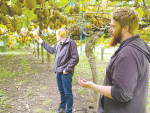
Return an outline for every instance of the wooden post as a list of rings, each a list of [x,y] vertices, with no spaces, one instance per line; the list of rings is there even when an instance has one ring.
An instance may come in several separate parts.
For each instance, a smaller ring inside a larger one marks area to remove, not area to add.
[[[101,47],[101,59],[103,62],[103,47]]]
[[[44,48],[45,47],[41,46],[41,51],[42,61],[42,65],[44,62]],[[41,30],[39,30],[39,34],[41,39],[42,39],[42,34]],[[40,24],[42,24],[41,22]]]
[[[47,63],[48,71],[51,67],[51,55],[48,51],[47,53]]]
[[[39,52],[40,54],[39,49],[39,44],[38,42],[37,48],[38,60],[39,58]]]
[[[42,65],[44,62],[44,48],[45,47],[41,46],[41,51],[42,61]]]
[[[36,49],[36,43],[34,39],[34,48],[35,58],[37,56]]]
[[[32,42],[30,45],[31,53],[32,55]]]

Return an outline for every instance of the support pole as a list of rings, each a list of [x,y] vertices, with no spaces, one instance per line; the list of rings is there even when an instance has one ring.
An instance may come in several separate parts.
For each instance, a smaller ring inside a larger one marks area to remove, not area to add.
[[[35,57],[37,57],[36,47],[36,43],[34,39],[34,49]]]

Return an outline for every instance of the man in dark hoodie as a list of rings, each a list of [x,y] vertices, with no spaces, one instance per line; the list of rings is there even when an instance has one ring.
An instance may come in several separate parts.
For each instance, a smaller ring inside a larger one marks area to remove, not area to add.
[[[76,44],[73,40],[66,36],[66,32],[65,29],[61,28],[56,31],[56,36],[58,43],[53,47],[48,46],[41,38],[37,39],[37,40],[45,49],[47,51],[50,53],[55,53],[55,73],[57,73],[56,79],[57,79],[58,88],[61,95],[61,102],[57,111],[57,113],[72,113],[73,102],[72,85],[72,77],[74,73],[74,68],[77,64],[79,60],[79,58]],[[67,105],[67,109],[66,109],[66,105]],[[65,112],[65,108],[66,110]]]
[[[106,74],[103,85],[97,85],[91,82],[84,80],[78,79],[79,84],[83,87],[88,87],[93,89],[96,90],[101,93],[99,100],[98,111],[98,113],[146,113],[147,100],[148,92],[149,71],[150,53],[150,47],[141,39],[139,35],[134,35],[137,30],[139,26],[139,16],[137,12],[129,8],[125,7],[126,8],[120,8],[112,12],[112,16],[109,31],[111,34],[110,46],[114,46],[118,43],[120,43],[120,46],[112,56],[110,61],[106,69]]]

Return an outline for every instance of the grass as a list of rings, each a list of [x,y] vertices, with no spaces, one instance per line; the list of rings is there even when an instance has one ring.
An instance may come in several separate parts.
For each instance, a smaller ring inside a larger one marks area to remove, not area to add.
[[[4,109],[5,109],[8,102],[7,98],[9,97],[5,94],[7,93],[1,89],[0,90],[0,108],[1,108]],[[0,109],[0,113],[1,112],[3,111]]]
[[[30,69],[30,68],[29,64],[25,58],[22,58],[19,62],[15,62],[14,60],[16,56],[13,54],[4,55],[7,57],[1,57],[2,59],[1,58],[2,65],[0,67],[0,82],[4,81],[9,78],[15,78],[17,76],[21,76],[25,73],[29,73]],[[12,65],[16,65],[16,68],[20,68],[18,69],[14,69],[14,66],[10,66]]]
[[[8,107],[11,108],[14,106],[8,105],[9,101],[8,100],[9,96],[8,95],[10,94],[6,94],[6,92],[2,89],[0,89],[0,112],[4,112],[2,111]]]
[[[83,79],[87,79],[91,81],[92,81],[92,74],[88,60],[88,59],[85,54],[81,54],[83,55],[79,57],[79,62],[75,68],[75,72],[73,78],[73,83],[77,83],[77,78],[80,77],[86,77]],[[101,61],[101,59],[98,55],[98,53],[95,53],[96,61],[97,69],[100,82],[99,84],[102,84],[105,74],[106,68],[108,61],[107,59],[104,59],[104,61]]]
[[[0,70],[0,83],[1,81],[5,81],[5,79],[9,78],[13,78],[18,74],[20,74],[20,72],[12,72],[11,69],[12,71],[10,64],[7,68],[5,64],[7,64],[9,62],[9,63],[13,62],[13,61],[14,56],[12,55],[8,55],[5,57],[1,57],[2,59],[1,58],[2,64]],[[9,60],[9,59],[10,59],[10,60]],[[12,60],[11,60],[11,59],[12,59]]]
[[[28,62],[23,56],[27,54],[25,53],[20,50],[16,51],[18,52],[10,51],[9,51],[5,53],[6,57],[1,57],[4,59],[1,59],[2,63],[0,66],[0,82],[4,81],[9,78],[14,78],[17,76],[22,76],[24,72],[25,73],[31,73],[30,71],[30,67]],[[75,72],[73,78],[73,84],[77,84],[78,83],[77,80],[78,77],[82,77],[85,79],[92,81],[92,74],[88,60],[85,54],[86,53],[82,53],[82,56],[79,57],[79,62],[75,68]],[[99,84],[102,85],[103,83],[104,78],[106,70],[106,67],[109,61],[111,54],[104,54],[104,61],[101,61],[100,53],[96,53],[96,52],[94,53],[96,58],[97,68],[99,79]],[[19,54],[23,57],[22,58],[19,62],[19,66],[20,64],[22,68],[16,72],[13,72],[11,68],[11,63],[15,62],[14,61],[14,56],[18,54]],[[0,105],[4,105],[2,107],[6,108],[6,103],[8,103],[7,99],[8,97],[6,94],[6,92],[2,90],[0,90]],[[148,88],[149,90],[147,102],[147,112],[150,108],[150,80],[149,82],[149,86]],[[43,109],[38,109],[38,108],[34,110],[34,113],[46,113],[44,112],[50,113],[54,113],[51,111],[47,111]],[[82,92],[88,92],[89,95],[91,95],[91,94],[90,90],[82,88],[80,88],[79,91],[80,95],[83,96],[84,96],[84,93]],[[55,55],[56,54],[51,54],[51,60],[54,61]],[[7,66],[4,64],[8,63],[7,60],[11,61],[10,62],[10,66],[5,67]],[[47,56],[47,52],[45,51],[44,51],[44,57],[46,60]],[[42,102],[44,103],[42,104],[44,105],[51,101],[50,100]],[[32,95],[32,87],[30,91],[29,89],[29,94]],[[24,81],[20,81],[20,83],[28,81],[28,80],[25,79]],[[43,86],[42,89],[45,90],[46,88],[46,86]],[[85,97],[88,99],[88,98],[87,94]],[[19,79],[18,80],[19,82]]]
[[[20,65],[23,67],[23,71],[26,73],[28,73],[31,68],[30,67],[28,61],[24,58],[23,57],[20,61]]]
[[[56,113],[54,111],[50,110],[48,110],[36,108],[37,109],[34,109],[33,113]]]
[[[14,51],[8,50],[7,52],[2,55],[0,55],[1,59],[0,60],[1,63],[0,68],[0,84],[1,82],[4,86],[4,84],[9,83],[4,81],[9,81],[9,79],[14,79],[18,76],[23,76],[25,74],[30,73],[28,74],[35,72],[33,73],[38,73],[34,70],[31,71],[31,67],[30,67],[28,62],[24,57],[25,54],[26,56],[26,53],[21,51],[22,50]],[[9,104],[8,99],[9,97],[7,96],[11,94],[6,94],[6,92],[4,90],[0,89],[0,112],[8,107],[14,107],[10,105]],[[28,81],[30,81],[26,78],[22,81],[21,82],[18,78],[17,80],[20,84],[24,83]],[[21,55],[22,57],[22,58],[18,60],[19,59],[15,60],[17,56],[17,55]],[[32,95],[32,89],[30,89],[29,92],[30,95]]]
[[[41,103],[44,105],[45,105],[49,104],[53,101],[49,99],[45,100]]]

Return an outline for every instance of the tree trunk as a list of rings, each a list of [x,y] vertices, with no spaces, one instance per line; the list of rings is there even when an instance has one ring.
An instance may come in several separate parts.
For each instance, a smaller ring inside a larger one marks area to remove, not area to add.
[[[51,67],[51,53],[47,52],[47,67],[49,71]],[[47,44],[50,46],[51,46],[51,44]]]
[[[99,32],[95,32],[94,36],[93,34],[92,36],[88,41],[86,44],[85,49],[86,57],[87,55],[88,59],[92,73],[93,78],[93,82],[96,84],[100,84],[97,82],[99,82],[98,80],[98,76],[96,63],[96,59],[93,53],[93,50],[95,46],[97,43],[97,42],[101,36],[102,36],[104,32],[97,31]],[[98,103],[99,93],[95,90],[94,89],[93,96],[93,102],[97,104]]]
[[[41,54],[42,60],[42,64],[44,64],[44,48],[45,47],[41,46]],[[42,39],[42,33],[40,29],[39,30],[39,34],[41,39]],[[41,21],[40,24],[42,24]]]

